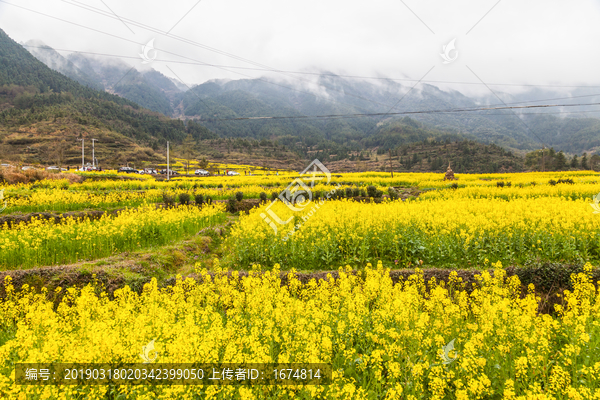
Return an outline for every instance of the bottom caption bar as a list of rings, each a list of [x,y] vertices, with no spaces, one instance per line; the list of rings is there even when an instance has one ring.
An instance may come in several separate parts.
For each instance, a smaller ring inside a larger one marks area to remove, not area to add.
[[[99,364],[67,363],[16,363],[15,368],[15,377],[17,385],[102,385],[106,384],[133,385],[149,384],[156,385],[330,385],[332,380],[332,367],[328,364],[302,363],[280,364],[174,364],[170,363],[142,364]]]

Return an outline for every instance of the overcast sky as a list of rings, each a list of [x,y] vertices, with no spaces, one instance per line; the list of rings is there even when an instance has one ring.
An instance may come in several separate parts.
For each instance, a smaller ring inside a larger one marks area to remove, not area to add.
[[[217,78],[239,79],[266,75],[263,71],[194,65],[184,63],[204,63],[236,67],[259,68],[239,58],[277,69],[297,71],[325,70],[344,74],[401,78],[429,81],[504,83],[535,85],[600,85],[598,39],[600,35],[600,1],[579,0],[575,2],[540,0],[481,0],[477,1],[381,0],[369,2],[330,0],[287,1],[283,0],[176,0],[168,1],[67,0],[0,0],[0,27],[18,42],[38,39],[57,49],[115,55],[131,65],[142,68],[142,45],[153,39],[156,50],[147,54],[155,60],[148,65],[172,77],[177,76],[190,85]],[[465,92],[488,90],[482,85],[445,84],[445,88],[453,88]],[[443,64],[442,47],[455,38],[456,51],[447,53],[451,63]],[[516,92],[523,88],[502,86],[503,91]]]

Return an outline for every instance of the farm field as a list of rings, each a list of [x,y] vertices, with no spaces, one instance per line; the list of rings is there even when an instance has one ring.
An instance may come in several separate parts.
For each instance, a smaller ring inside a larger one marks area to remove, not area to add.
[[[600,399],[600,215],[594,213],[600,186],[600,174],[593,171],[501,174],[458,174],[455,181],[444,181],[441,173],[337,173],[309,183],[312,176],[283,171],[275,175],[238,176],[176,177],[168,182],[148,176],[129,177],[114,172],[65,174],[49,179],[3,185],[0,224],[0,393],[3,398],[36,399],[299,399]],[[331,365],[331,385],[59,385],[16,385],[15,363],[141,363],[140,351],[153,340],[157,363],[321,363]],[[291,202],[271,201],[283,193],[291,194]]]

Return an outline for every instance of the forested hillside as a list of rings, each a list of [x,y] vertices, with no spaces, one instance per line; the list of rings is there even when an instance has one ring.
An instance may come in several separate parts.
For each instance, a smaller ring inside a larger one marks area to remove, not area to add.
[[[170,119],[161,114],[144,109],[134,102],[106,92],[92,89],[48,68],[0,30],[0,156],[17,155],[25,162],[48,162],[53,154],[61,153],[68,163],[77,160],[77,138],[101,137],[105,140],[99,143],[99,151],[105,162],[112,163],[126,162],[130,160],[156,160],[163,158],[154,151],[164,149],[167,140],[181,142],[189,134],[198,139],[202,137],[215,137],[206,128],[193,124],[187,129],[183,121]]]

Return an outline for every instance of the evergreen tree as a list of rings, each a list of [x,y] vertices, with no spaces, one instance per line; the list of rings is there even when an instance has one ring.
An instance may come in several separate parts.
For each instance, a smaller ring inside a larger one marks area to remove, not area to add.
[[[577,168],[579,167],[579,163],[577,155],[574,155],[571,162],[571,167],[573,168]]]
[[[600,165],[600,155],[596,154],[595,154],[590,157],[590,168],[593,170],[597,170],[597,169]]]
[[[556,154],[554,158],[554,168],[557,170],[564,170],[567,164],[567,161],[565,156],[563,152],[561,151],[557,153]]]

